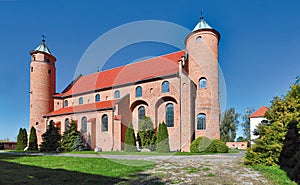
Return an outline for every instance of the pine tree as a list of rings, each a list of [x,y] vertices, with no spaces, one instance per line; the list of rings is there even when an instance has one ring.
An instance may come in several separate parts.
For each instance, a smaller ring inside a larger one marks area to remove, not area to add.
[[[83,150],[84,146],[83,142],[82,137],[79,131],[77,131],[77,129],[76,122],[72,120],[67,131],[65,131],[62,137],[61,146],[64,152],[65,151],[72,151],[77,150],[75,151],[82,150]]]
[[[34,151],[38,150],[37,137],[36,133],[36,129],[32,126],[30,132],[29,141],[29,145],[28,150],[33,151]]]
[[[22,139],[24,147],[24,150],[27,146],[28,142],[28,136],[27,132],[25,128],[23,128],[22,131],[22,135],[23,139]]]
[[[150,117],[145,116],[141,121],[139,125],[138,134],[140,138],[142,147],[145,148],[147,148],[153,151],[156,149],[156,135],[153,124]]]
[[[126,131],[125,142],[125,146],[124,151],[129,152],[136,152],[137,150],[136,144],[136,140],[134,130],[131,122],[129,125],[129,126]]]
[[[157,140],[157,146],[156,151],[162,153],[170,152],[169,139],[169,137],[167,127],[165,123],[163,122],[159,124]]]
[[[50,123],[47,128],[46,132],[42,135],[42,140],[43,140],[40,146],[40,150],[41,152],[45,152],[56,151],[59,146],[60,148],[60,144],[61,136],[59,133],[59,129],[56,127],[55,127],[53,123]]]

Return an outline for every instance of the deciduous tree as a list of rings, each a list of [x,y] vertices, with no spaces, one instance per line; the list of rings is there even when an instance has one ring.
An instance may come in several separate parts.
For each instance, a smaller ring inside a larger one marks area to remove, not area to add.
[[[239,122],[238,121],[238,117],[241,115],[238,113],[236,113],[234,108],[230,108],[223,113],[223,118],[221,122],[220,129],[221,136],[221,140],[225,142],[232,142],[235,140],[236,134],[236,129]]]
[[[142,148],[147,148],[153,151],[156,149],[156,135],[152,121],[150,117],[145,116],[141,121],[139,124],[138,133],[139,137],[140,137]]]

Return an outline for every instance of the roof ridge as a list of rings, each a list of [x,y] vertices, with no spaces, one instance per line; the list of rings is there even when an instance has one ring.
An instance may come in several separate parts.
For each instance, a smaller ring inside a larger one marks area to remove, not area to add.
[[[88,76],[94,74],[105,72],[113,70],[120,68],[124,68],[122,67],[133,65],[138,63],[143,62],[154,59],[158,58],[162,58],[162,57],[171,55],[177,53],[184,51],[186,50],[180,50],[178,51],[177,51],[170,53],[158,56],[156,56],[152,58],[142,60],[130,63],[124,65],[118,66],[112,68],[97,72],[92,73],[85,75],[83,75],[83,77]]]

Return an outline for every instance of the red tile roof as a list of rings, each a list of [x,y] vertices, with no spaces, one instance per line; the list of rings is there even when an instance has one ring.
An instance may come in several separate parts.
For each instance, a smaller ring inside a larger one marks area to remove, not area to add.
[[[45,117],[55,116],[62,115],[78,113],[83,112],[94,111],[104,109],[108,109],[114,107],[115,103],[116,105],[117,100],[111,100],[109,101],[105,101],[94,103],[89,104],[85,104],[74,106],[65,107],[54,111],[44,116]]]
[[[250,114],[249,118],[261,117],[264,117],[264,115],[267,111],[269,109],[265,106],[263,106],[260,108],[251,115]]]
[[[67,96],[96,90],[97,89],[101,89],[123,84],[131,83],[139,81],[167,75],[174,74],[178,72],[178,62],[185,53],[185,51],[180,51],[165,55],[138,62],[115,68],[108,70],[103,71],[85,76],[79,77],[75,82],[75,83],[68,88],[62,93],[54,95],[57,97],[60,96]]]

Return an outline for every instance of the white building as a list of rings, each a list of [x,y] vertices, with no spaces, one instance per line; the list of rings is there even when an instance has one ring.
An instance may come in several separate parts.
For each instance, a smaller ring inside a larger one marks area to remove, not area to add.
[[[257,138],[259,137],[253,134],[254,130],[258,127],[256,126],[262,122],[262,121],[267,120],[264,116],[268,108],[265,106],[263,106],[260,108],[251,115],[249,116],[250,122],[250,138],[251,144],[253,144],[253,140]]]

